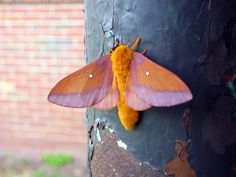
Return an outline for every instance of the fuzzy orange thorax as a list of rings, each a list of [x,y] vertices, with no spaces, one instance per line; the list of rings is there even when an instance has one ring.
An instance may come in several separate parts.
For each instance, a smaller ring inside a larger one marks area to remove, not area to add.
[[[119,93],[119,99],[117,105],[118,110],[118,114],[122,124],[125,128],[127,130],[131,130],[134,128],[135,124],[138,120],[138,112],[128,107],[125,96],[125,91],[127,79],[129,72],[130,63],[133,57],[133,55],[134,51],[127,46],[122,44],[121,44],[112,52],[111,57],[112,64],[112,68],[115,78],[117,85],[117,86]]]

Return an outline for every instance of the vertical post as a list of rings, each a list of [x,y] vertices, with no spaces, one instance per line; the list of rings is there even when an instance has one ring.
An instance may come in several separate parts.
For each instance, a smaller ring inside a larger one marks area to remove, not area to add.
[[[90,176],[96,177],[105,176],[143,176],[147,177],[164,176],[163,170],[172,158],[182,157],[182,149],[179,153],[178,142],[189,142],[184,148],[186,161],[197,176],[233,176],[233,168],[236,164],[236,144],[235,93],[235,86],[236,70],[235,66],[236,46],[235,40],[236,32],[236,0],[198,0],[194,1],[182,0],[175,1],[151,0],[147,1],[141,0],[85,0],[86,35],[85,40],[87,59],[88,63],[109,51],[115,38],[119,38],[125,43],[136,38],[137,36],[141,37],[141,42],[138,48],[139,52],[147,48],[147,57],[174,72],[182,78],[192,90],[194,98],[191,103],[181,105],[169,108],[152,108],[141,113],[139,123],[132,132],[126,132],[119,122],[116,110],[108,111],[97,111],[92,108],[88,109],[89,142],[89,162]],[[174,146],[178,147],[176,151]]]

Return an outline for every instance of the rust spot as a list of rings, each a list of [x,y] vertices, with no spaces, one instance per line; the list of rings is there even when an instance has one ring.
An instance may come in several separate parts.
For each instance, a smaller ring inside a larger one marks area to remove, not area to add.
[[[203,140],[209,140],[210,143],[214,151],[219,155],[220,155],[224,154],[226,147],[231,145],[235,143],[236,141],[235,134],[236,136],[236,121],[231,119],[232,118],[232,114],[235,110],[235,108],[236,104],[234,99],[226,95],[221,95],[217,100],[212,110],[208,114],[203,126],[202,130],[203,136]]]
[[[188,148],[188,144],[186,141],[180,140],[182,141],[178,141],[175,146],[176,151],[176,155],[174,159],[168,163],[165,167],[165,173],[168,175],[175,175],[175,177],[195,177],[197,176],[196,173],[191,167],[188,161],[188,154],[186,150],[187,146]]]
[[[122,148],[117,145],[117,141],[119,141],[119,138],[114,134],[116,133],[111,133],[107,130],[101,130],[101,134],[103,141],[103,143],[99,142],[96,140],[94,140],[94,153],[93,158],[91,164],[92,175],[98,177],[132,177],[130,176],[136,177],[140,176],[151,177],[165,177],[165,175],[150,165],[146,163],[142,164],[139,160],[135,158],[131,152]]]
[[[236,175],[236,166],[235,164],[232,168],[234,174]]]

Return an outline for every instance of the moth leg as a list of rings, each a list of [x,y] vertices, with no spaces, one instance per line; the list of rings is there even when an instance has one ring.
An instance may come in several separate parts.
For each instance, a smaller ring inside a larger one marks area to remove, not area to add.
[[[139,44],[140,40],[141,40],[139,36],[135,41],[132,47],[131,46],[131,50],[135,51],[134,50],[136,49],[138,44]]]
[[[146,55],[147,51],[146,49],[141,53],[144,55]]]
[[[114,51],[111,47],[109,50],[109,53],[112,53]]]

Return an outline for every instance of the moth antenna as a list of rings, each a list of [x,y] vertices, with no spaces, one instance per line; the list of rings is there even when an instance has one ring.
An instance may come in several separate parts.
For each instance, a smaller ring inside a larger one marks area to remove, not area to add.
[[[146,49],[141,53],[144,55],[146,55],[147,51]]]
[[[131,46],[131,50],[135,51],[134,50],[136,49],[138,44],[139,44],[140,40],[141,40],[139,36],[135,41],[132,47]]]
[[[128,48],[131,43],[132,42],[135,40],[130,40],[126,45]]]
[[[130,40],[126,45],[128,48],[131,42]]]

